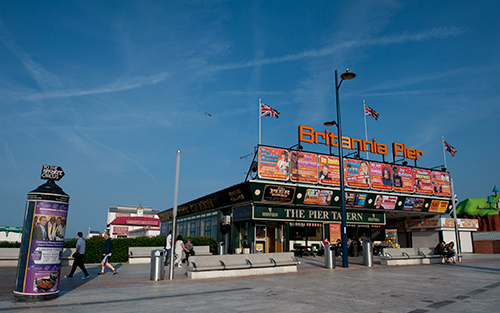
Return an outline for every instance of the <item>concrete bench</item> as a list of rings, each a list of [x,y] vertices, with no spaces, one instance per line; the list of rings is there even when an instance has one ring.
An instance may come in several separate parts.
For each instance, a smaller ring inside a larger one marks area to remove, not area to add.
[[[128,252],[128,258],[129,264],[149,264],[151,260],[151,251],[159,249],[159,250],[163,250],[164,247],[129,247]],[[197,257],[198,255],[205,256],[211,256],[210,250],[210,246],[194,246],[194,250]],[[184,260],[184,255],[183,258]]]
[[[382,253],[384,254],[380,257],[381,265],[391,266],[400,265],[434,264],[443,263],[443,256],[434,254],[433,251],[434,248],[424,247],[419,248],[402,248],[398,249],[394,248],[384,248]]]
[[[187,268],[187,272],[188,278],[197,279],[223,277],[230,277],[247,276],[271,274],[297,272],[297,267],[300,263],[294,256],[293,252],[285,252],[283,253],[251,254],[215,255],[209,256],[201,256],[197,255],[190,257],[190,264]]]
[[[0,248],[0,267],[17,267],[18,263],[19,253],[20,248]],[[73,263],[73,259],[72,255],[76,248],[63,248],[63,252],[61,266],[71,266]]]

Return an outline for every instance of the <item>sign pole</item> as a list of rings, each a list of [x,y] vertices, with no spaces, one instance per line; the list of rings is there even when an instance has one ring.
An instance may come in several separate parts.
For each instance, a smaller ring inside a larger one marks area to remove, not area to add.
[[[177,211],[178,199],[179,175],[180,171],[180,163],[181,151],[179,150],[177,151],[176,168],[175,180],[174,195],[173,215],[172,230],[172,238],[171,247],[170,262],[169,266],[170,270],[169,277],[170,280],[173,280],[174,274],[174,263],[173,265],[175,251],[174,247],[175,247],[176,222]]]
[[[461,253],[461,244],[460,237],[458,229],[457,216],[455,199],[454,186],[453,179],[450,179],[451,189],[452,200],[453,210],[454,224],[456,241],[457,243],[457,255],[460,255]]]

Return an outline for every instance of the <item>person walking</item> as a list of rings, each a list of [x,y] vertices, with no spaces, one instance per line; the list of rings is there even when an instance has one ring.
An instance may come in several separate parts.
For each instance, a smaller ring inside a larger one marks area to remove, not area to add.
[[[88,279],[89,277],[90,276],[85,267],[83,261],[85,250],[85,241],[83,238],[83,233],[78,231],[77,236],[78,240],[77,240],[75,253],[73,255],[74,260],[72,266],[72,268],[69,274],[65,276],[65,278],[72,279],[75,271],[78,266],[81,270],[84,274],[84,278],[83,276],[82,279]]]
[[[164,251],[166,251],[166,258],[164,264],[166,266],[170,264],[171,251],[172,245],[172,231],[170,230],[166,240],[166,245],[165,243]]]
[[[182,236],[179,234],[175,243],[175,255],[174,266],[180,268],[183,266],[181,264],[183,252],[188,252],[188,251],[185,247],[183,241]]]
[[[105,274],[104,270],[106,265],[108,267],[112,270],[114,276],[116,273],[116,269],[109,263],[109,259],[111,255],[111,249],[112,247],[111,240],[107,234],[104,234],[104,238],[105,240],[102,249],[103,258],[101,262],[101,268],[102,266],[101,272],[98,273],[98,275],[103,275]]]

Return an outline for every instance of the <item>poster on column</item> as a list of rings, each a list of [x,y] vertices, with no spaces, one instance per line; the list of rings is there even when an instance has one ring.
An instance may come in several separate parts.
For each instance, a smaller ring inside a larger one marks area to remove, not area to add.
[[[24,293],[48,293],[58,291],[61,271],[61,264],[68,208],[68,204],[64,204],[45,201],[37,201],[36,203],[27,265],[27,269],[24,284]]]
[[[447,196],[451,196],[450,178],[448,173],[443,172],[439,172],[433,171],[432,173],[432,177],[434,192],[435,195]]]
[[[386,164],[377,163],[375,162],[370,162],[371,182],[371,188],[377,190],[384,190],[393,191],[393,185],[392,172],[390,166]]]
[[[338,240],[336,239],[341,239],[341,226],[342,225],[333,223],[331,224],[330,225],[330,243],[334,243]]]
[[[414,193],[413,174],[412,168],[408,167],[398,166],[393,166],[393,175],[394,191],[401,192]]]
[[[299,182],[318,183],[318,156],[317,154],[301,152],[297,151],[292,151],[291,154],[290,168],[291,170],[291,180],[294,182]]]
[[[259,178],[278,180],[283,181],[287,181],[289,177],[289,153],[287,150],[274,148],[264,147],[260,146],[258,153],[258,174]]]
[[[348,187],[363,188],[370,188],[370,178],[369,167],[368,162],[359,160],[344,159],[345,171],[346,183]]]
[[[319,170],[318,168],[319,174],[319,183],[325,185],[330,185],[339,186],[340,184],[339,158],[333,156],[319,155]]]
[[[432,195],[433,194],[433,190],[431,176],[431,171],[429,170],[420,169],[414,168],[413,170],[415,193],[426,194]]]

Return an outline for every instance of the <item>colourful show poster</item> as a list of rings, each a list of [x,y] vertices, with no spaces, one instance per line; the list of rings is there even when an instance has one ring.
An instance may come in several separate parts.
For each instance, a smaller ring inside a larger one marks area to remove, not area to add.
[[[258,152],[258,174],[259,178],[286,181],[289,179],[289,168],[290,164],[289,159],[289,151],[282,149],[265,147],[261,146]]]
[[[370,178],[369,167],[368,162],[359,160],[345,159],[344,160],[345,174],[347,187],[364,188],[370,188]]]
[[[290,168],[291,170],[291,180],[294,182],[299,182],[318,183],[318,156],[317,154],[301,152],[296,151],[292,151],[291,154]]]
[[[413,170],[415,193],[425,194],[432,195],[433,193],[433,189],[431,175],[431,171],[429,170],[420,169],[414,168]]]
[[[424,205],[425,201],[425,199],[421,198],[415,198],[407,197],[404,204],[403,210],[414,211],[421,211]]]
[[[37,201],[35,208],[26,273],[24,283],[23,292],[36,294],[45,293],[57,292],[59,288],[62,255],[63,249],[65,228],[68,209],[68,204],[64,204],[44,201]]]
[[[319,162],[318,166],[319,176],[319,183],[325,185],[330,185],[339,186],[340,184],[339,158],[337,157],[331,156],[319,155]]]
[[[336,242],[338,240],[336,239],[341,239],[341,226],[340,224],[332,223],[330,225],[330,243],[332,244]]]
[[[318,205],[330,205],[333,194],[333,191],[329,190],[321,190],[320,193],[318,203]]]
[[[398,192],[402,192],[413,193],[414,191],[414,186],[413,173],[412,168],[408,167],[398,166],[393,166],[393,179],[394,191]]]
[[[357,207],[361,208],[365,206],[365,205],[367,194],[361,193],[345,193],[346,197],[345,195],[346,206],[353,207]]]
[[[375,162],[370,162],[371,180],[371,188],[377,190],[384,190],[393,191],[393,185],[392,172],[390,166],[386,164],[377,163]]]
[[[319,199],[320,194],[320,190],[316,189],[307,189],[305,195],[303,203],[306,204],[317,204]]]
[[[395,209],[395,208],[397,201],[398,196],[386,196],[378,195],[375,200],[375,202],[373,208],[376,209],[380,209],[391,210]]]
[[[434,192],[435,195],[447,196],[451,196],[450,178],[448,173],[443,172],[439,172],[433,171],[432,176]]]

